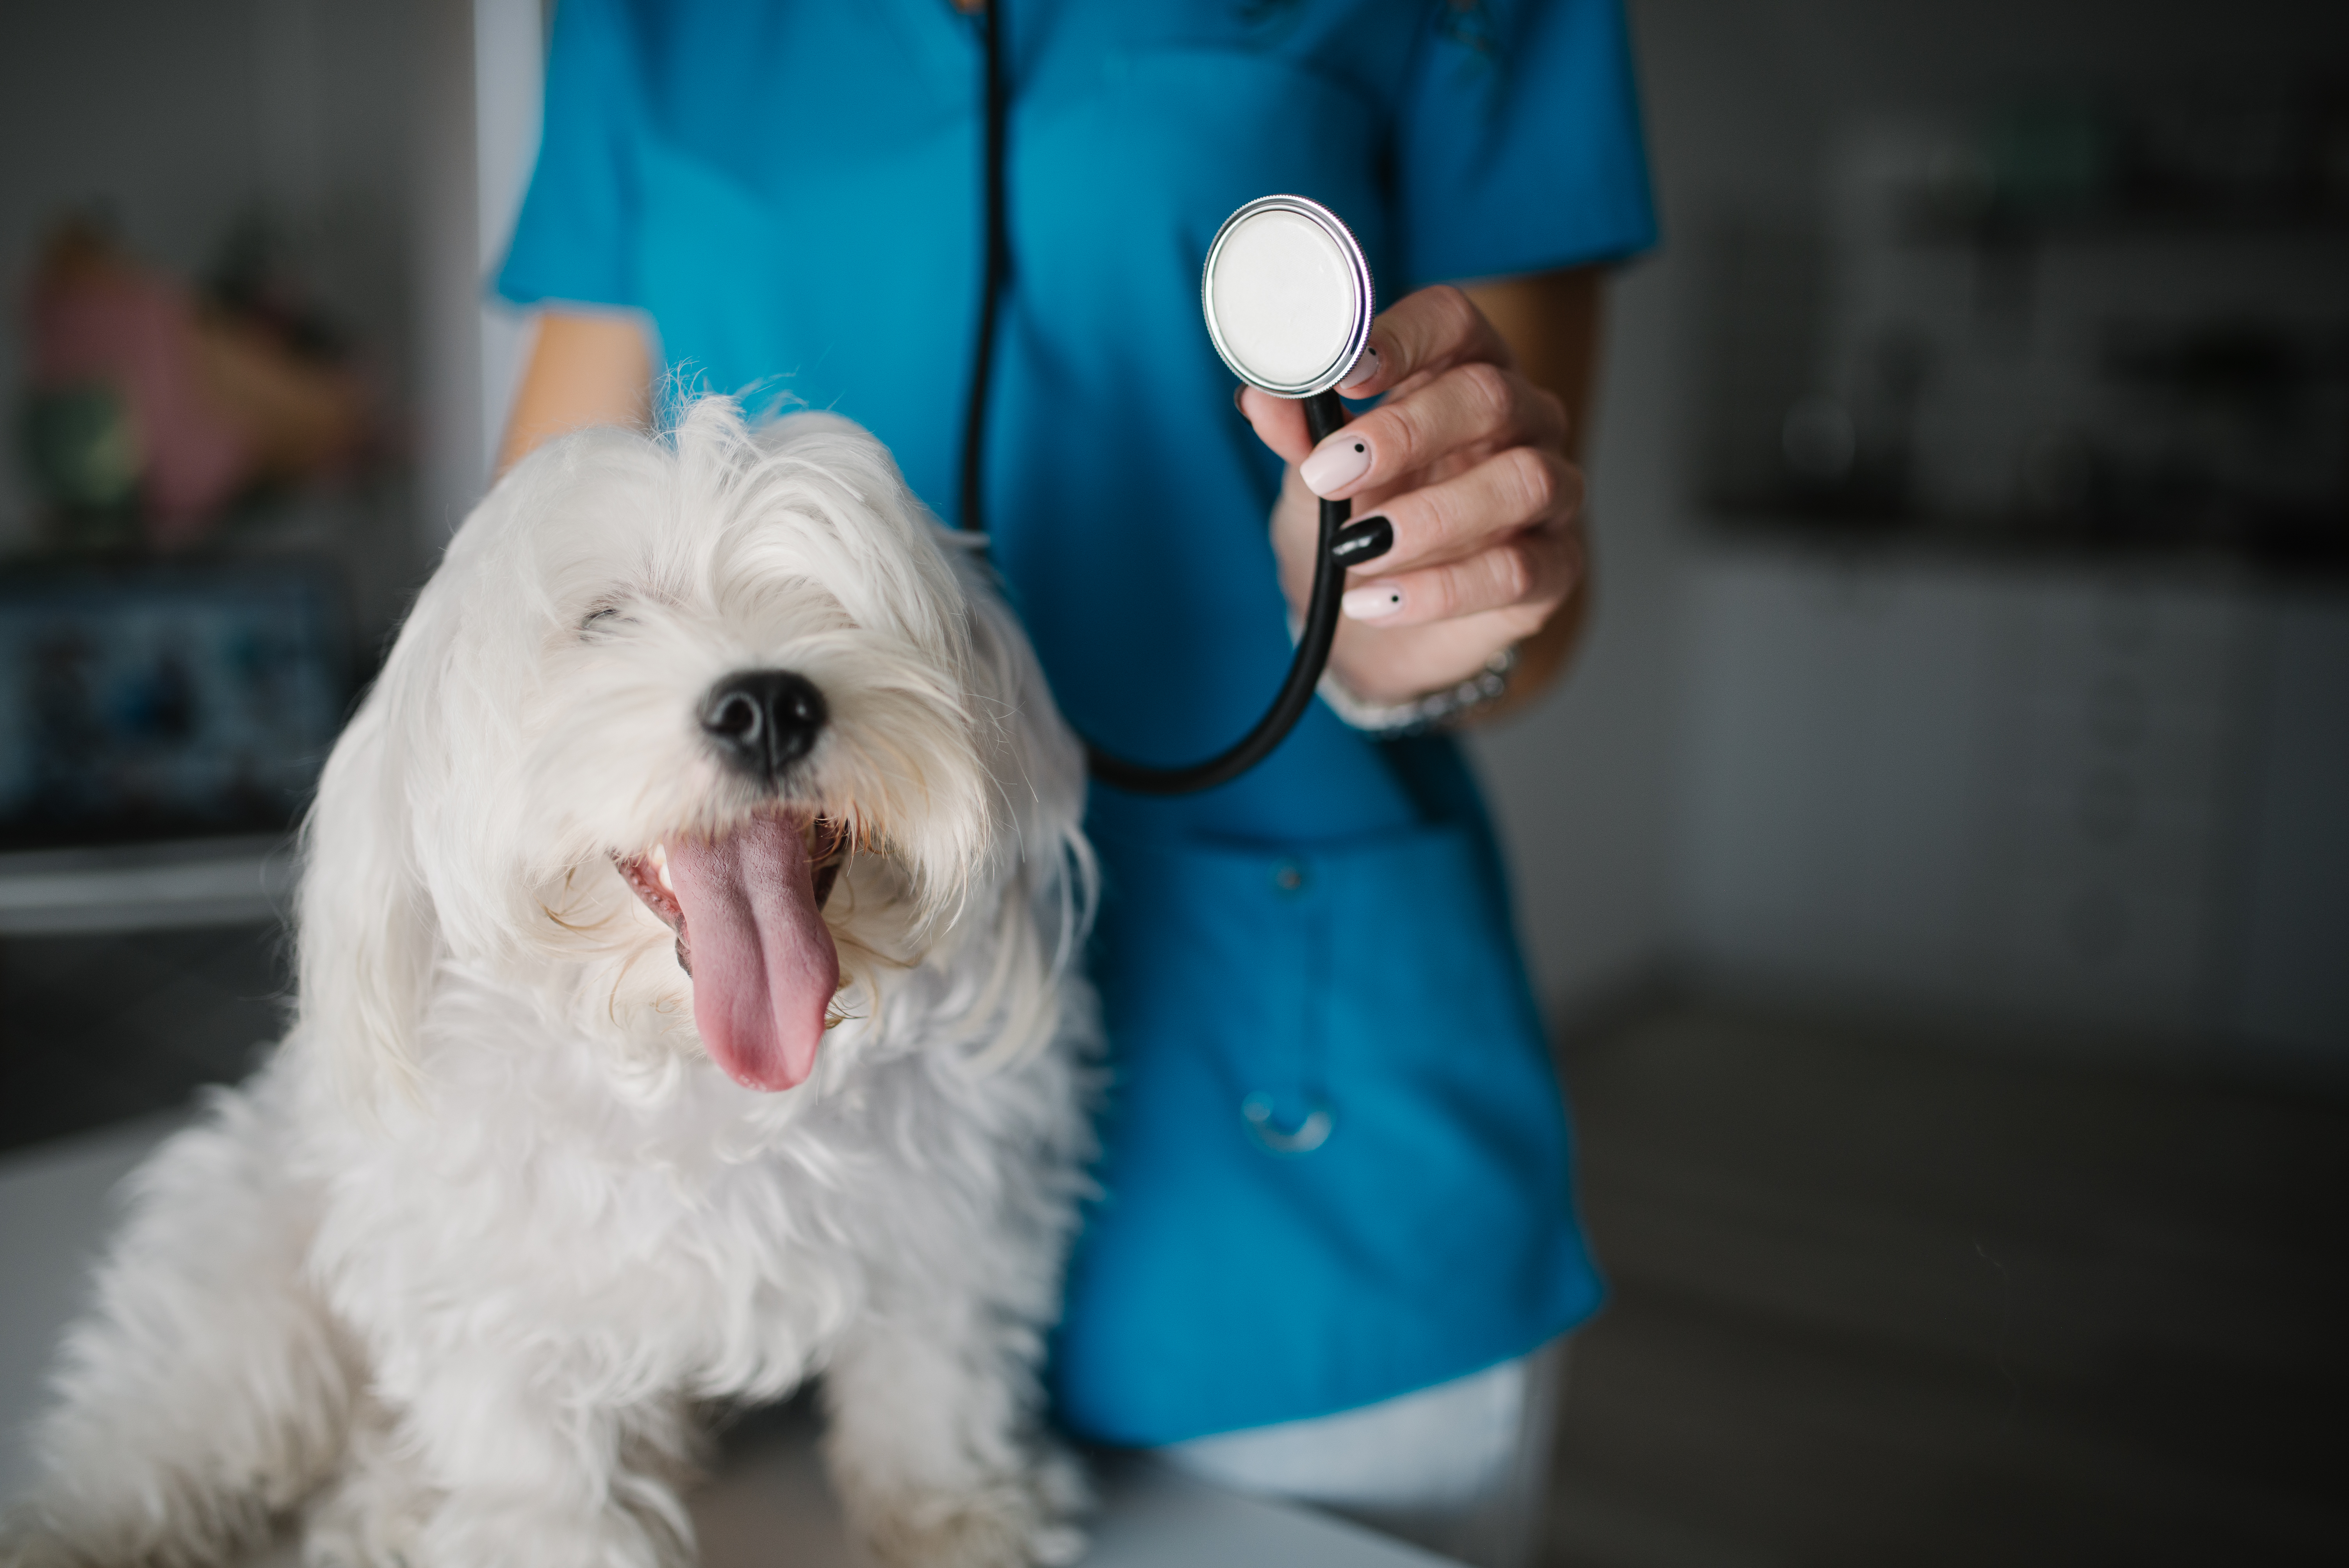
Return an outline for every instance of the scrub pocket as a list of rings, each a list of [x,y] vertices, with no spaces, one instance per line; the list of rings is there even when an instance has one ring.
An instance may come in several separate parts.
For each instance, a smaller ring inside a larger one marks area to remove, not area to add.
[[[1589,1313],[1600,1292],[1573,1219],[1564,1107],[1509,927],[1498,872],[1479,823],[1448,823],[1331,843],[1252,847],[1098,837],[1108,883],[1096,954],[1114,1067],[1101,1199],[1080,1245],[1053,1374],[1062,1416],[1081,1432],[1111,1440],[1150,1443],[1323,1414],[1455,1377],[1529,1350]]]

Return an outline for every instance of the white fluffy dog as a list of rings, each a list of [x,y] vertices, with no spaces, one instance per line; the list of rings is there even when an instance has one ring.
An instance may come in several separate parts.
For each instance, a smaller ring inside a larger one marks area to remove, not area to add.
[[[0,1544],[6,1565],[218,1563],[298,1514],[308,1563],[425,1568],[616,1568],[690,1561],[691,1535],[675,1488],[691,1469],[699,1416],[823,1376],[831,1472],[855,1529],[885,1562],[1007,1564],[1072,1556],[1081,1485],[1039,1430],[1036,1367],[1090,1148],[1083,1097],[1092,1007],[1072,969],[1092,879],[1080,829],[1083,762],[982,565],[920,510],[880,445],[844,420],[804,413],[754,429],[725,400],[702,401],[666,440],[606,430],[572,436],[519,465],[463,526],[327,767],[306,831],[297,1021],[264,1071],[148,1162],[89,1314],[67,1340],[42,1442],[47,1478]]]

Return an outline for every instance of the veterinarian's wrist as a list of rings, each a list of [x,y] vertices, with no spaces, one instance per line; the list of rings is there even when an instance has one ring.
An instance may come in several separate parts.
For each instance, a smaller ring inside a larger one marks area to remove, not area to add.
[[[1496,652],[1478,671],[1463,680],[1396,704],[1373,703],[1356,695],[1331,671],[1325,671],[1318,688],[1319,696],[1349,727],[1381,738],[1398,738],[1453,727],[1499,703],[1506,695],[1520,657],[1518,645],[1512,644]]]

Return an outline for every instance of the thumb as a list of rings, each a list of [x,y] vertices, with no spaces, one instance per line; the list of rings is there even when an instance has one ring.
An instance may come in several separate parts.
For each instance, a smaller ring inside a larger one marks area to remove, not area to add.
[[[1314,444],[1309,433],[1302,405],[1299,401],[1277,397],[1251,387],[1242,387],[1236,400],[1240,413],[1247,418],[1261,440],[1291,466],[1301,461],[1312,449]]]

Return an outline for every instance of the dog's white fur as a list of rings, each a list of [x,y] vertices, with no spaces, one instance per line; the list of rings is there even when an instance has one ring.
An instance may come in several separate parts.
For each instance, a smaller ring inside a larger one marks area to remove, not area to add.
[[[1091,1143],[1082,1101],[1092,1009],[1072,965],[1092,880],[1080,830],[1083,763],[981,563],[921,511],[882,447],[845,420],[803,413],[756,428],[716,398],[688,407],[668,438],[585,431],[520,464],[462,527],[328,765],[306,831],[297,1021],[265,1068],[147,1163],[90,1314],[68,1336],[41,1439],[47,1479],[0,1548],[7,1565],[217,1563],[298,1513],[311,1564],[613,1568],[689,1561],[691,1533],[677,1495],[710,1408],[773,1398],[823,1372],[832,1473],[854,1525],[885,1561],[1005,1564],[1071,1556],[1081,1484],[1038,1432],[1036,1367]],[[823,690],[832,722],[784,787],[785,803],[847,822],[860,843],[825,907],[844,976],[812,1078],[778,1095],[737,1087],[702,1052],[673,934],[626,887],[614,861],[666,838],[721,831],[763,802],[706,747],[694,716],[714,680],[747,666],[797,670]]]

